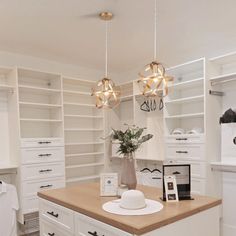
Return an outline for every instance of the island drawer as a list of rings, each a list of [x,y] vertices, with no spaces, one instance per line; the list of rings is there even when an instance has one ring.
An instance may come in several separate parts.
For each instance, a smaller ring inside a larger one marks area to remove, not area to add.
[[[65,175],[65,171],[64,162],[54,162],[56,163],[40,164],[26,165],[22,166],[21,170],[22,172],[22,179],[23,181],[28,180],[33,180],[49,178],[56,177],[60,177]]]
[[[96,220],[87,216],[83,215],[79,213],[75,213],[75,236],[89,236],[93,235],[102,236],[133,236],[133,234],[128,233],[119,229],[109,225]]]
[[[59,161],[63,161],[64,159],[64,147],[58,147],[54,148],[50,147],[52,148],[36,148],[22,149],[21,152],[21,156],[22,164],[28,164],[45,163]]]
[[[57,225],[50,223],[46,221],[42,220],[40,223],[40,235],[43,236],[70,236],[74,235],[58,227],[57,226]]]
[[[42,220],[43,221],[47,221],[47,222],[55,225],[55,227],[59,227],[59,228],[71,233],[75,232],[74,231],[74,213],[73,211],[69,209],[56,204],[45,200],[41,198],[39,202],[40,216]]]

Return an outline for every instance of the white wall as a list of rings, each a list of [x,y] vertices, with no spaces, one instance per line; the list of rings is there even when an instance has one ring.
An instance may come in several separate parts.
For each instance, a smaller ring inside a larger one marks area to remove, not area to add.
[[[64,64],[57,62],[35,57],[7,52],[0,51],[0,66],[16,66],[30,68],[43,71],[55,73],[60,73],[68,76],[81,78],[82,79],[94,80],[96,81],[102,78],[104,74],[103,70],[99,71],[100,70],[95,70],[91,68],[82,67],[75,65],[68,64]]]

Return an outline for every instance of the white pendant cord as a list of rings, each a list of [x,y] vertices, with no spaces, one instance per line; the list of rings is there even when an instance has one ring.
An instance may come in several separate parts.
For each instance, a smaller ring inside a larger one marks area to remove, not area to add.
[[[108,21],[106,21],[105,24],[106,29],[105,30],[105,78],[109,77],[108,76]]]
[[[157,0],[155,0],[154,13],[154,61],[156,61],[157,57]]]

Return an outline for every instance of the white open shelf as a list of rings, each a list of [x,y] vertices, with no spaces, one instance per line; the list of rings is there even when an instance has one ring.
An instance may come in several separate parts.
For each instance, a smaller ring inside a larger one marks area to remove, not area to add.
[[[0,84],[0,91],[9,92],[13,92],[14,91],[14,87],[12,86],[7,85],[3,84]]]
[[[75,169],[80,168],[93,167],[100,166],[104,166],[104,162],[97,162],[93,163],[84,164],[76,165],[72,165],[66,166],[66,169]]]
[[[192,87],[196,86],[203,85],[204,81],[204,79],[202,78],[198,78],[196,79],[190,80],[182,82],[181,82],[174,84],[170,84],[169,88],[178,89],[180,89]]]
[[[28,122],[26,121],[35,122],[62,122],[62,120],[58,120],[48,119],[35,119],[21,118],[20,121],[23,121]]]
[[[71,106],[79,106],[92,107],[96,108],[94,104],[90,104],[76,103],[72,103],[64,102],[64,105]]]
[[[103,142],[80,142],[82,143],[76,142],[78,143],[65,143],[66,146],[70,146],[85,145],[102,145],[105,143]]]
[[[64,93],[71,94],[80,95],[91,96],[91,93],[87,92],[78,91],[68,90],[63,90]]]
[[[98,179],[100,178],[100,175],[94,175],[90,176],[87,176],[75,178],[70,178],[66,179],[66,182],[69,183],[77,182],[89,180]]]
[[[165,119],[173,119],[188,118],[193,118],[200,117],[204,117],[204,113],[191,113],[189,114],[183,114],[170,116],[166,116]]]
[[[93,152],[89,153],[84,153],[70,154],[66,154],[66,157],[72,158],[70,157],[80,157],[91,156],[104,155],[104,152]]]
[[[62,106],[63,105],[52,104],[44,103],[40,103],[24,102],[19,102],[20,105],[25,106],[35,107],[48,108],[61,108]]]
[[[204,95],[198,95],[200,96],[196,96],[183,98],[170,100],[165,102],[165,104],[179,104],[193,102],[203,101],[204,99]]]
[[[236,61],[236,52],[230,52],[232,53],[228,53],[220,56],[214,57],[209,59],[209,61],[214,63],[215,64],[221,65],[230,64]]]
[[[20,85],[18,86],[21,91],[23,92],[27,92],[31,91],[30,92],[46,94],[57,93],[61,93],[61,90],[57,89],[46,88],[33,86],[25,85]]]
[[[99,129],[87,128],[73,128],[69,129],[65,129],[66,132],[99,132],[103,131],[103,129]]]
[[[211,78],[210,81],[212,86],[219,84],[225,83],[233,81],[236,81],[236,73],[228,73],[230,74],[226,74],[217,76]]]
[[[90,115],[92,116],[88,115],[75,115],[65,114],[64,117],[69,118],[81,118],[96,119],[102,119],[105,117],[101,116],[97,116],[93,115],[95,116]]]

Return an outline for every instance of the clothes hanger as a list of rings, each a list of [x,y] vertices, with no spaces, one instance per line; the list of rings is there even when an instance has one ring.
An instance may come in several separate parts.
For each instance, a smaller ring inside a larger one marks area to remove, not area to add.
[[[164,106],[163,99],[161,97],[159,104],[159,110],[161,111],[162,110]]]
[[[156,172],[163,173],[158,169],[156,168],[152,170],[151,173]]]
[[[140,171],[140,172],[144,172],[146,170],[150,172],[151,173],[153,172],[148,168],[146,167],[141,170]]]
[[[141,104],[140,108],[141,110],[146,112],[150,112],[150,109],[149,102],[150,101],[146,100]]]

